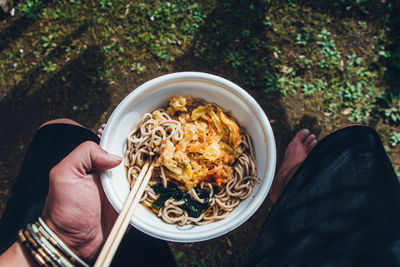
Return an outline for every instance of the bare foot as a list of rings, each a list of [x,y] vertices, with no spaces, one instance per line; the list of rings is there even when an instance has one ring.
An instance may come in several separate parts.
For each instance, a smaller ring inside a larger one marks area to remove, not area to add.
[[[103,132],[106,125],[104,122],[100,127],[97,132],[99,133],[97,135],[100,139],[102,136]]]
[[[269,193],[269,197],[272,203],[275,203],[279,196],[290,180],[298,168],[307,156],[317,143],[316,136],[310,133],[309,129],[303,129],[298,132],[289,144],[286,150],[283,162],[279,170],[275,176],[274,180]]]

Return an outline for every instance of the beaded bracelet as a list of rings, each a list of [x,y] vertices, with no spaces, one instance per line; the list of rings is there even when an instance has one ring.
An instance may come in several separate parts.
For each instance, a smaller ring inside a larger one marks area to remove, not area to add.
[[[26,229],[19,230],[18,235],[20,241],[28,250],[35,260],[40,266],[59,267],[70,267],[79,266],[88,267],[90,266],[81,259],[66,246],[44,222],[39,216],[39,220],[32,224],[27,225]]]
[[[48,255],[50,255],[51,260],[55,263],[56,266],[64,266],[73,267],[74,265],[67,259],[56,249],[54,247],[51,243],[44,238],[40,237],[40,234],[39,234],[33,230],[34,226],[34,224],[30,225],[28,223],[27,228],[29,232],[34,239],[43,249]]]
[[[58,244],[59,244],[59,247],[62,247],[62,251],[74,259],[72,261],[77,263],[78,265],[86,267],[89,267],[89,265],[82,260],[61,241],[58,237],[45,223],[41,217],[39,217],[38,220],[40,224],[47,233],[51,236],[53,241]]]
[[[23,232],[22,228],[18,233],[19,239],[21,242],[28,250],[31,254],[35,260],[40,266],[46,266],[44,267],[51,266],[52,265],[48,265],[47,262],[39,252],[36,252],[36,251],[31,245],[23,233]]]
[[[54,240],[44,229],[38,221],[36,221],[35,224],[32,224],[32,227],[34,230],[38,235],[39,236],[45,240],[51,243],[51,245],[55,247],[55,249],[59,251],[64,255],[68,257],[69,256],[70,256],[68,259],[71,263],[76,264],[77,264],[77,262],[73,257],[69,255],[69,253],[62,248],[57,241]]]

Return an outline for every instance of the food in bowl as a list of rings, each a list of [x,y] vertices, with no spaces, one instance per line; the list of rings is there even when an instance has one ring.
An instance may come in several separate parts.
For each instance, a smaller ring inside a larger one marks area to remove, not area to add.
[[[186,225],[191,224],[202,225],[221,220],[227,217],[242,201],[250,196],[256,183],[261,182],[256,174],[255,160],[250,137],[244,129],[239,127],[235,120],[219,107],[213,104],[187,96],[177,96],[169,97],[169,106],[144,114],[141,120],[128,134],[124,159],[129,185],[133,185],[146,161],[155,161],[156,167],[141,199],[141,203],[156,214],[164,221],[170,224]]]

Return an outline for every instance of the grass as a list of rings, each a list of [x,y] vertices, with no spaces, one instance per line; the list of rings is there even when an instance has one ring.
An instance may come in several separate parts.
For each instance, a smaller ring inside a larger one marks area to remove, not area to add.
[[[35,128],[33,124],[55,117],[70,117],[94,129],[105,121],[122,98],[143,82],[166,73],[187,70],[205,71],[226,77],[249,91],[263,107],[271,121],[279,146],[284,147],[285,140],[301,125],[310,127],[322,137],[346,123],[362,123],[378,130],[396,172],[400,178],[400,98],[398,74],[400,70],[398,6],[390,1],[350,0],[320,1],[283,0],[245,0],[203,1],[181,0],[159,1],[128,1],[120,0],[82,1],[74,0],[64,1],[26,0],[17,2],[15,16],[5,17],[0,25],[0,99],[3,110],[2,121],[20,122],[1,135],[5,148],[4,153],[12,153],[14,146],[26,147]],[[218,266],[235,265],[251,244],[243,242],[245,234],[239,230],[228,235],[234,246],[224,240],[212,241],[217,250],[208,243],[173,247],[180,266]],[[15,153],[14,164],[0,163],[3,168],[0,181],[16,175],[13,166],[20,164],[21,154]]]

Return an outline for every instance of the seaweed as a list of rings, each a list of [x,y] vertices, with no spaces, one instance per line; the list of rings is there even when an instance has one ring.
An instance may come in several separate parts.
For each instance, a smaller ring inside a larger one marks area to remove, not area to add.
[[[166,200],[170,199],[174,199],[177,201],[183,200],[186,202],[180,206],[181,209],[187,212],[190,217],[198,218],[199,216],[209,208],[209,192],[205,189],[199,188],[201,187],[196,187],[195,190],[200,199],[204,199],[204,203],[200,203],[189,194],[183,191],[174,183],[169,182],[165,188],[162,184],[163,183],[159,183],[153,186],[152,187],[155,193],[159,195],[152,205],[153,208],[160,209],[164,204]]]

